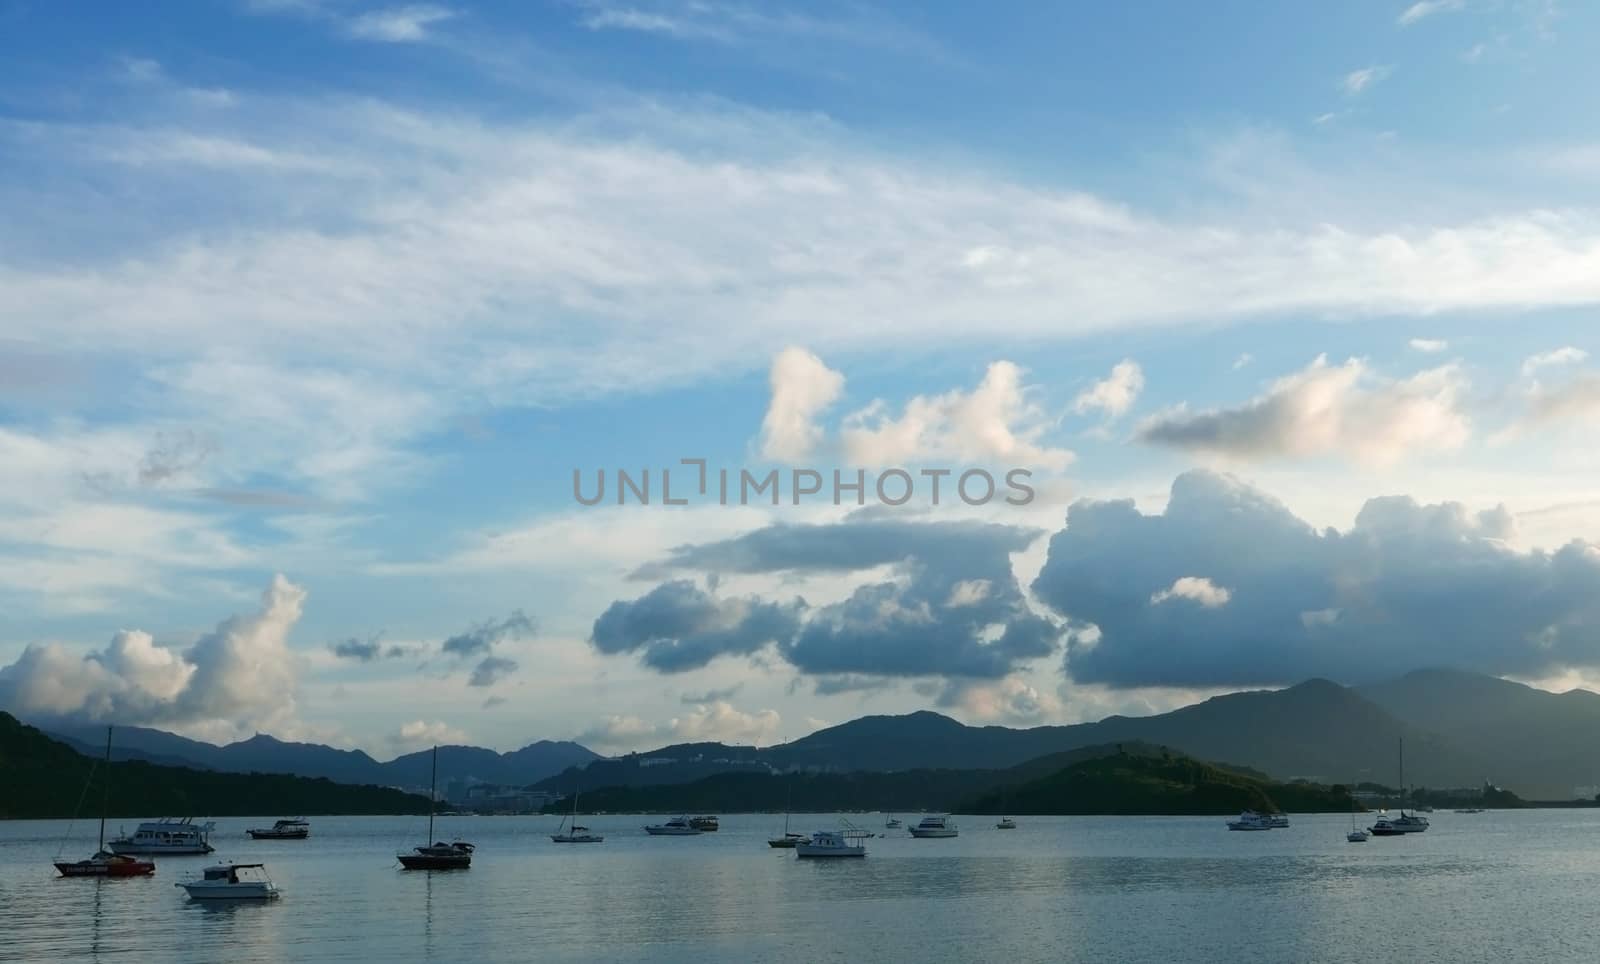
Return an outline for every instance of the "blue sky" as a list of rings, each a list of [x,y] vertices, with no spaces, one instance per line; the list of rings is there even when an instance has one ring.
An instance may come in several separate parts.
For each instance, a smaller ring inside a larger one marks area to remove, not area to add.
[[[1590,679],[1587,557],[1568,543],[1600,539],[1592,447],[1600,390],[1590,357],[1600,282],[1600,142],[1575,93],[1595,87],[1600,9],[1552,0],[1081,5],[629,3],[376,3],[353,0],[256,0],[82,9],[0,0],[0,291],[0,697],[24,714],[113,717],[225,740],[259,730],[394,753],[442,736],[510,748],[540,737],[579,737],[609,751],[691,737],[770,742],[863,713],[934,707],[975,722],[1033,723],[1164,709],[1212,692],[1338,672],[1340,647],[1442,634],[1408,618],[1415,601],[1487,596],[1472,574],[1493,569],[1542,600],[1492,639],[1415,646],[1416,657],[1567,687]],[[899,529],[869,528],[834,506],[581,508],[571,498],[572,471],[670,466],[689,456],[723,466],[1028,466],[1044,494],[1028,508],[911,505]],[[1341,534],[1299,550],[1313,565],[1292,588],[1183,539],[1296,540],[1300,524]],[[1171,572],[1091,538],[1157,532]],[[1085,510],[1055,540],[1075,500],[1134,499],[1146,522]],[[981,522],[1035,533],[1009,554],[961,526]],[[821,534],[860,563],[816,566],[797,542]],[[1396,574],[1422,534],[1442,540],[1410,582]],[[1176,506],[1246,520],[1218,531],[1162,512]],[[350,639],[382,643],[368,662],[333,651]],[[1312,601],[1294,612],[1251,604],[1255,594]],[[695,544],[716,566],[662,563]],[[1297,521],[1245,510],[1275,498]],[[728,553],[760,531],[764,555]]]

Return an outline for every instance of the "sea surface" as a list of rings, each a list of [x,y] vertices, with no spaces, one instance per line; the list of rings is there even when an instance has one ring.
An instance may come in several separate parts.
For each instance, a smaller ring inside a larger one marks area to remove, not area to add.
[[[1016,831],[995,831],[992,818],[958,817],[960,837],[921,841],[885,828],[882,814],[845,818],[877,834],[864,861],[803,861],[764,842],[784,827],[781,815],[723,815],[721,831],[688,838],[647,837],[641,816],[594,816],[582,822],[607,836],[601,845],[556,845],[554,817],[440,817],[436,837],[470,839],[478,848],[470,870],[426,873],[399,870],[394,853],[424,841],[426,818],[313,817],[310,840],[254,843],[243,832],[282,815],[217,820],[214,857],[161,857],[152,879],[58,879],[50,861],[86,857],[94,848],[95,823],[66,821],[0,821],[0,960],[186,962],[388,961],[913,962],[1208,961],[1430,962],[1600,960],[1600,810],[1435,813],[1428,833],[1349,844],[1347,815],[1293,816],[1290,829],[1231,834],[1219,817],[1024,817]],[[212,906],[192,902],[174,884],[217,858],[265,863],[284,895],[273,903]],[[841,816],[793,816],[795,831],[838,827]]]

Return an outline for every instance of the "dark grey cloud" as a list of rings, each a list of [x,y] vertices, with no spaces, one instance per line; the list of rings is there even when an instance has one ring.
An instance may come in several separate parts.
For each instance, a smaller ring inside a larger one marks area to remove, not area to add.
[[[722,654],[751,654],[775,642],[777,653],[802,673],[826,678],[817,684],[825,690],[858,678],[937,676],[989,678],[1005,675],[1023,661],[1054,654],[1059,642],[1059,627],[1029,610],[1012,571],[1010,556],[1039,538],[1040,530],[977,522],[890,521],[871,518],[828,525],[776,525],[725,541],[677,548],[664,560],[639,569],[640,576],[691,569],[748,574],[858,571],[885,565],[896,566],[895,580],[859,586],[844,602],[814,609],[799,601],[781,608],[757,599],[721,600],[686,580],[667,581],[633,603],[617,602],[596,622],[593,641],[603,653],[642,651],[645,664],[667,671],[695,668]]]
[[[352,637],[330,644],[328,648],[337,657],[363,663],[369,663],[383,660],[400,658],[417,654],[417,648],[396,644],[382,645],[380,634],[365,639]]]
[[[789,603],[766,602],[757,598],[722,598],[713,595],[686,579],[665,582],[634,601],[616,601],[595,621],[590,641],[599,651],[612,654],[638,652],[646,666],[664,672],[679,672],[704,666],[718,656],[728,654],[750,654],[771,643],[781,642],[793,635],[806,604],[799,598]]]
[[[441,645],[441,653],[465,659],[475,656],[488,654],[496,644],[533,635],[536,631],[535,623],[520,610],[516,610],[503,620],[489,620],[474,626],[464,632],[448,638]]]
[[[1035,595],[1080,628],[1068,645],[1067,669],[1075,680],[1115,685],[1238,686],[1290,683],[1317,675],[1352,683],[1446,664],[1496,674],[1539,675],[1600,664],[1600,549],[1577,541],[1553,552],[1518,552],[1507,545],[1513,521],[1504,508],[1475,513],[1458,504],[1421,505],[1406,496],[1371,499],[1347,532],[1316,530],[1271,497],[1228,476],[1193,471],[1176,479],[1164,513],[1144,515],[1129,501],[1080,501],[1071,507],[1066,528],[1051,538],[1048,559],[1033,587]],[[1200,580],[1225,593],[1192,591]]]
[[[217,449],[215,441],[192,432],[185,432],[174,435],[161,435],[142,458],[138,468],[138,480],[143,485],[158,485],[196,469],[214,454]]]
[[[496,656],[488,656],[481,660],[473,670],[468,680],[468,685],[475,687],[490,687],[517,670],[518,664],[512,659]]]

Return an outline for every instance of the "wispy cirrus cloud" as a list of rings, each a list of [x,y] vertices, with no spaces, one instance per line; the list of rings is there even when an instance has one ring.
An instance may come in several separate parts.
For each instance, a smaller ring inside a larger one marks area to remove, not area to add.
[[[1465,8],[1465,0],[1419,0],[1403,10],[1396,20],[1400,26],[1409,26],[1434,15],[1442,13],[1459,11]]]
[[[1381,65],[1373,65],[1351,71],[1343,76],[1339,83],[1340,89],[1346,94],[1352,96],[1360,95],[1388,77],[1392,70],[1391,66]]]

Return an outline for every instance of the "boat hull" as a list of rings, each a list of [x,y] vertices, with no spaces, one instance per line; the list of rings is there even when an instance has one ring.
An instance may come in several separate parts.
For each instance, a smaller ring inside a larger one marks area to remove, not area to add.
[[[770,838],[768,841],[769,847],[777,849],[796,849],[801,840],[794,838]]]
[[[866,855],[865,848],[819,848],[806,844],[801,844],[795,848],[797,852],[797,858],[804,859],[839,859],[862,858]]]
[[[657,836],[688,836],[701,835],[703,831],[691,828],[686,829],[682,828],[672,828],[656,826],[646,826],[644,829],[648,835]]]
[[[598,843],[603,842],[603,836],[590,834],[555,834],[551,836],[552,841],[556,843]]]
[[[469,869],[472,856],[464,854],[455,855],[403,854],[397,856],[403,868],[409,870],[446,870]]]
[[[913,828],[909,831],[913,837],[926,839],[941,838],[953,838],[958,836],[958,831],[953,829],[929,829]]]
[[[75,862],[58,862],[53,864],[63,877],[100,877],[119,878],[145,876],[153,874],[156,866],[153,862],[129,859],[124,861],[101,861],[87,859]]]
[[[201,884],[180,884],[192,900],[207,901],[254,901],[275,899],[280,895],[272,884],[233,884],[220,886]]]
[[[214,852],[215,848],[207,843],[197,844],[146,844],[131,842],[114,842],[108,845],[109,849],[118,855],[131,856],[180,856],[205,855]]]
[[[259,840],[302,840],[309,838],[309,830],[290,831],[284,832],[252,829],[247,832],[252,839]]]

